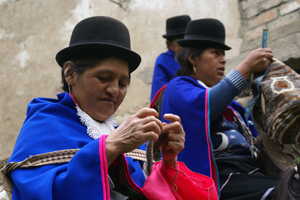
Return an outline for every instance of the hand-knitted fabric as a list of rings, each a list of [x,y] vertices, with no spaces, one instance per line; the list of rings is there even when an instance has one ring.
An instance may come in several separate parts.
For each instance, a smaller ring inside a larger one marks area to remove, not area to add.
[[[300,81],[300,76],[288,66],[278,60],[274,59],[274,62],[270,65],[268,73],[265,76],[260,83],[261,97],[254,102],[252,109],[259,109],[261,114],[260,118],[262,123],[262,128],[267,134],[271,140],[278,144],[300,144]],[[258,73],[253,75],[251,89],[255,97],[258,93],[256,85],[257,78],[262,75]]]

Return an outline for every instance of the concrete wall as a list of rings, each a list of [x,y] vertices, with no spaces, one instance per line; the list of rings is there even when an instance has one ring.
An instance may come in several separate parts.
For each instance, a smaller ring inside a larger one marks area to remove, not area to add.
[[[300,26],[300,0],[239,0],[239,6],[241,17],[243,22],[239,34],[243,41],[240,53],[246,55],[252,50],[261,46],[262,29],[267,28],[268,30],[268,47],[272,49],[275,57],[285,62],[292,58],[299,58],[299,46],[300,42],[299,38]],[[244,56],[237,56],[241,58]]]
[[[294,69],[295,71],[300,72],[300,0],[239,0],[239,8],[241,15],[241,24],[239,34],[239,36],[243,41],[241,45],[240,53],[239,55],[228,60],[228,64],[233,67],[239,64],[253,49],[260,48],[262,45],[262,32],[264,28],[268,28],[268,33],[267,46],[272,49],[275,57]],[[249,90],[245,90],[245,92],[240,95],[238,101],[245,107],[249,101]]]
[[[107,0],[0,0],[0,95],[0,160],[9,157],[12,151],[20,129],[25,118],[27,104],[35,97],[51,97],[55,98],[57,93],[60,93],[60,68],[56,63],[54,58],[57,52],[68,45],[71,32],[77,22],[89,16],[98,15],[110,16],[123,22],[128,28],[131,34],[132,44],[132,49],[140,54],[143,60],[138,70],[133,73],[130,87],[124,102],[114,116],[119,124],[125,118],[137,111],[134,105],[149,106],[150,90],[154,63],[157,56],[162,52],[166,51],[165,40],[161,37],[165,32],[165,19],[177,15],[188,14],[194,19],[209,17],[221,20],[225,25],[227,32],[227,44],[233,47],[232,51],[228,52],[227,57],[231,58],[237,56],[240,51],[240,45],[242,41],[239,37],[240,19],[238,0],[217,0],[213,1],[199,0],[122,0],[122,6]]]

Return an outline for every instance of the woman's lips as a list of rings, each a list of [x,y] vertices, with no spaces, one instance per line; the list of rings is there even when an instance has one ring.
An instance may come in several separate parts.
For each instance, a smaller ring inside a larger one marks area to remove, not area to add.
[[[224,75],[225,67],[221,67],[217,69],[218,73],[222,75]]]
[[[115,103],[115,100],[110,98],[103,98],[100,100],[105,101],[111,103]]]

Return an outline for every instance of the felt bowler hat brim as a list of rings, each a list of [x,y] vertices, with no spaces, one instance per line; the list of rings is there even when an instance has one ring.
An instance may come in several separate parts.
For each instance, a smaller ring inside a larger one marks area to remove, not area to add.
[[[178,40],[177,42],[180,46],[185,47],[210,47],[219,48],[225,50],[229,50],[232,48],[219,41],[211,39],[202,39],[198,38],[200,39],[190,39]]]
[[[189,22],[186,29],[184,38],[180,40],[177,41],[178,44],[183,47],[213,47],[220,48],[225,50],[229,50],[232,48],[225,44],[225,28],[223,24],[218,20],[217,19],[205,18],[206,19],[202,19],[191,21]]]
[[[66,61],[76,58],[92,57],[103,56],[116,57],[124,60],[128,63],[129,67],[129,71],[130,73],[134,71],[139,65],[141,63],[141,59],[140,55],[128,49],[121,46],[115,45],[113,45],[109,43],[93,43],[95,42],[91,43],[78,44],[67,47],[58,52],[56,56],[56,60],[58,64],[62,67]]]
[[[174,33],[170,33],[162,35],[162,37],[167,39],[171,37],[182,36],[184,35],[185,29],[181,29],[183,30],[175,30],[178,32]]]
[[[101,16],[96,16],[94,17],[86,18],[78,23],[75,27],[72,33],[69,46],[63,49],[57,53],[56,58],[57,63],[62,67],[66,61],[73,59],[79,58],[116,57],[122,59],[128,63],[129,67],[129,73],[133,72],[139,65],[141,61],[140,55],[131,50],[130,39],[129,31],[125,25],[121,22],[115,19],[109,17]]]
[[[167,19],[166,24],[166,34],[162,35],[162,37],[167,39],[171,37],[179,36],[184,35],[186,27],[189,21],[191,21],[191,20],[190,16],[186,15],[179,15],[181,16],[177,16]]]

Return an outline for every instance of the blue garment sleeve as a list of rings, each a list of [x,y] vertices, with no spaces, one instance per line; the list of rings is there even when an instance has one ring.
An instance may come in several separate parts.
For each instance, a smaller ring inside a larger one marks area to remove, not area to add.
[[[15,185],[13,191],[13,200],[39,200],[72,199],[72,200],[81,199],[108,199],[108,179],[105,149],[105,136],[101,136],[100,139],[93,140],[87,133],[87,129],[79,120],[75,107],[76,105],[68,93],[63,93],[58,95],[58,99],[37,98],[32,101],[28,107],[27,117],[23,125],[15,145],[14,150],[8,162],[20,162],[32,155],[36,155],[49,152],[67,149],[80,149],[72,158],[69,163],[63,163],[23,169],[17,169],[11,172],[10,174]],[[129,170],[132,175],[132,179],[141,187],[145,179],[144,175],[138,161],[128,159]]]
[[[102,182],[105,177],[101,172],[99,156],[99,139],[91,142],[79,150],[74,156],[69,163],[65,164],[48,165],[40,167],[25,169],[18,169],[11,172],[11,176],[15,185],[13,191],[13,199],[24,200],[22,199],[38,200],[43,199],[47,200],[58,199],[97,199],[103,197],[103,187]]]
[[[151,94],[151,98],[150,100],[152,101],[155,95],[158,91],[158,90],[169,82],[175,75],[177,70],[181,69],[180,65],[179,64],[175,59],[175,54],[173,51],[169,50],[165,53],[160,54],[156,60],[154,68],[154,71],[152,81]]]
[[[64,164],[48,165],[34,168],[24,169],[18,169],[11,172],[11,176],[14,182],[13,199],[21,200],[25,199],[32,200],[38,200],[42,199],[49,200],[58,200],[62,199],[64,200],[97,199],[103,199],[103,191],[106,191],[109,186],[104,183],[107,178],[107,174],[103,173],[101,165],[102,164],[99,158],[104,155],[99,155],[99,138],[86,145],[78,151],[70,161],[69,163]],[[144,183],[145,178],[138,161],[132,159],[129,156],[127,159],[129,170],[131,177],[138,186],[142,187]]]
[[[234,69],[223,79],[216,85],[211,88],[210,93],[210,120],[213,121],[217,119],[226,109],[231,103],[235,96],[236,96],[245,89],[248,85],[248,83],[238,71]]]
[[[151,102],[152,100],[159,89],[169,82],[168,78],[166,77],[167,73],[166,68],[168,67],[163,65],[166,63],[159,63],[157,60],[157,64],[156,62],[155,67],[152,80],[151,97]]]
[[[185,147],[178,155],[177,160],[185,163],[192,171],[206,175],[211,177],[212,173],[211,164],[212,159],[211,156],[211,149],[207,137],[209,134],[207,127],[208,124],[206,119],[207,113],[206,104],[206,96],[207,90],[194,79],[186,76],[180,76],[171,80],[168,84],[165,91],[162,104],[161,113],[162,117],[166,113],[172,113],[177,115],[181,118],[181,122],[185,132],[186,132],[185,143]],[[163,122],[170,123],[164,119],[162,119]]]

